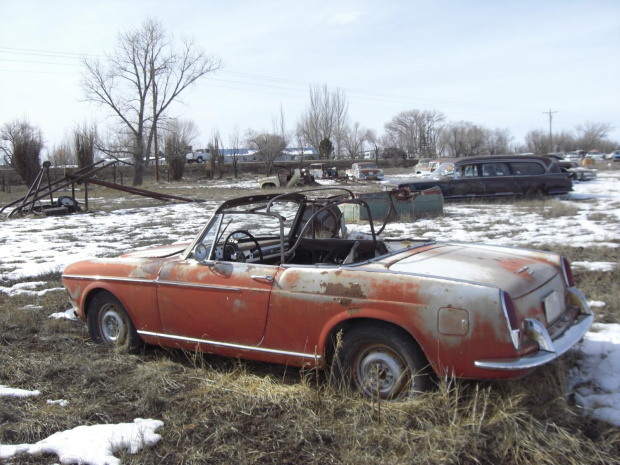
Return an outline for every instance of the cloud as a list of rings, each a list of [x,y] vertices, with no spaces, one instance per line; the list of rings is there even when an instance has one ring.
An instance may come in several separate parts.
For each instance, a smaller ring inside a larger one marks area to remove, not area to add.
[[[358,11],[346,11],[344,12],[339,12],[334,15],[330,20],[334,23],[344,25],[353,23],[357,21],[362,15],[362,13]]]

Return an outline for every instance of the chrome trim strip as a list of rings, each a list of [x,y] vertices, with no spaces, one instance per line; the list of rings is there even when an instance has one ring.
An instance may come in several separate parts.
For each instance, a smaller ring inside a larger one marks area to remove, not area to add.
[[[484,369],[513,371],[514,370],[523,370],[532,369],[550,362],[563,354],[580,341],[591,327],[595,316],[591,314],[581,314],[577,319],[575,324],[567,329],[564,334],[551,342],[551,351],[544,350],[542,349],[532,354],[520,358],[479,360],[474,363],[476,367]],[[547,331],[543,328],[544,332],[548,335]]]
[[[158,281],[149,279],[143,279],[127,278],[119,277],[99,276],[101,275],[93,276],[67,275],[62,275],[61,278],[75,279],[80,280],[103,281],[128,282],[154,284]]]
[[[285,351],[281,350],[256,347],[252,346],[208,340],[172,335],[147,331],[136,331],[141,335],[176,340],[201,344],[208,344],[228,348],[233,348],[250,351],[268,353],[282,355],[288,355],[296,357],[321,360],[323,357],[319,355]]]
[[[222,291],[236,293],[241,293],[242,289],[234,287],[226,287],[218,286],[206,285],[195,283],[190,283],[173,281],[163,280],[157,280],[155,284],[161,285],[178,287],[195,288],[205,289],[217,291]],[[255,289],[260,290],[261,289]]]

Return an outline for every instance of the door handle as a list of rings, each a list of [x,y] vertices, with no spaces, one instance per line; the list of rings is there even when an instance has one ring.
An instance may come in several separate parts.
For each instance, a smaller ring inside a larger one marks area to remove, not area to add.
[[[272,283],[274,282],[274,278],[272,276],[266,275],[251,275],[251,278],[255,280],[264,280],[270,283]]]

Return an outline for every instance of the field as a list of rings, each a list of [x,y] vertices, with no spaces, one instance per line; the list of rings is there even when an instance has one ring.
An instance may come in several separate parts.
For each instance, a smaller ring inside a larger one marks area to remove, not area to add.
[[[619,402],[620,387],[583,383],[585,352],[576,350],[522,380],[504,383],[455,381],[447,374],[436,390],[405,403],[375,403],[331,387],[324,373],[150,347],[137,356],[111,351],[90,342],[85,324],[61,317],[70,306],[59,277],[64,265],[91,256],[113,256],[138,247],[189,241],[221,200],[256,192],[256,176],[247,175],[240,180],[205,181],[190,180],[177,184],[147,182],[145,188],[205,200],[200,203],[164,205],[160,202],[100,188],[90,190],[90,213],[63,217],[0,219],[0,458],[6,445],[34,444],[54,434],[84,425],[132,423],[136,418],[161,420],[160,441],[133,454],[122,449],[113,453],[123,464],[285,463],[386,463],[602,464],[617,463],[620,456]],[[596,312],[597,331],[617,331],[620,313],[620,169],[600,167],[598,180],[578,184],[566,198],[523,201],[448,203],[443,214],[387,225],[384,236],[411,236],[545,249],[564,253],[573,263],[577,282]],[[48,464],[60,461],[49,447],[44,453],[15,455],[9,463]],[[3,386],[38,391],[40,395],[2,397]],[[607,398],[601,402],[607,410],[596,411],[590,393]],[[0,193],[0,205],[20,195],[18,188],[9,194]],[[376,190],[376,185],[351,184],[352,190]],[[607,379],[617,383],[617,372]]]

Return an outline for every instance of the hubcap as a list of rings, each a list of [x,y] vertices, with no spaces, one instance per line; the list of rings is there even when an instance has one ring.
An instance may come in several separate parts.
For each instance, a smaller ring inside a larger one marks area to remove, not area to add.
[[[357,360],[356,369],[356,380],[358,385],[363,391],[367,395],[374,398],[379,397],[383,399],[395,399],[401,397],[404,393],[408,383],[408,376],[406,366],[401,357],[388,347],[382,346],[372,346],[363,350]]]
[[[121,343],[125,332],[125,323],[115,306],[111,305],[105,305],[101,312],[101,330],[103,338],[108,342],[114,344]]]

